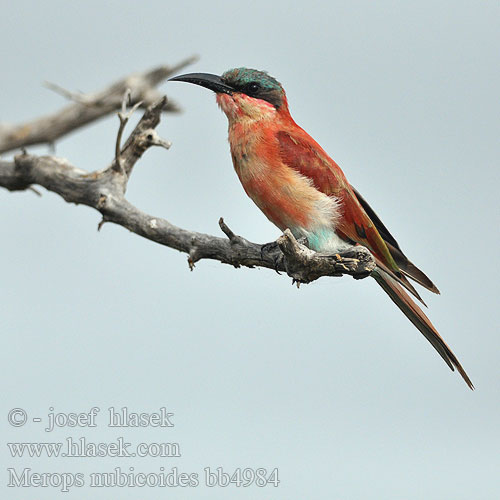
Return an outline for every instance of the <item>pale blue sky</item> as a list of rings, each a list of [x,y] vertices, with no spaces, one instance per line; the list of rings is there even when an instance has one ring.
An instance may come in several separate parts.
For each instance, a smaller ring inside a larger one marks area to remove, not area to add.
[[[498,268],[494,263],[499,241],[498,185],[500,120],[499,3],[495,1],[347,2],[95,2],[1,2],[1,6],[2,88],[0,121],[18,122],[56,110],[64,101],[40,85],[45,79],[82,92],[96,90],[125,74],[199,54],[200,61],[187,70],[219,73],[238,65],[267,70],[285,85],[293,117],[328,151],[392,231],[409,257],[425,270],[443,292],[441,296],[424,293],[431,318],[467,370],[478,390],[471,392],[371,280],[325,279],[297,290],[288,278],[266,270],[235,269],[204,260],[190,273],[184,256],[108,224],[97,233],[98,214],[84,207],[69,206],[56,195],[0,192],[2,285],[0,289],[2,344],[2,434],[7,441],[54,441],[85,436],[91,441],[114,441],[120,434],[130,441],[176,441],[181,445],[182,458],[12,459],[2,443],[2,499],[139,499],[324,499],[489,500],[500,496],[499,471]],[[170,151],[149,151],[134,170],[127,197],[140,208],[186,228],[219,235],[218,217],[222,216],[236,233],[258,243],[273,240],[280,234],[245,195],[232,168],[227,141],[227,123],[208,90],[172,82],[161,89],[183,106],[184,114],[165,117],[158,131],[174,143]],[[257,488],[97,489],[75,488],[63,495],[57,488],[6,489],[6,467],[44,472],[107,472],[118,466],[152,472],[177,466],[181,471],[202,473],[204,467],[278,467],[280,487]],[[84,412],[93,407],[126,406],[133,411],[155,411],[164,406],[175,413],[175,428],[116,431],[101,424],[96,430],[59,430],[49,435],[33,423],[16,430],[4,418],[11,407],[24,407],[31,416],[46,416],[50,406],[61,412]],[[100,169],[112,159],[118,119],[113,116],[58,142],[56,153],[82,168]]]

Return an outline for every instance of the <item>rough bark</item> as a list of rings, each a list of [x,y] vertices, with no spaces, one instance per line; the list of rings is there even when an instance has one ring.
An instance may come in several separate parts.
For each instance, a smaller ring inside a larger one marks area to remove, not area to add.
[[[73,102],[56,113],[38,118],[30,122],[18,125],[13,125],[2,123],[0,127],[0,154],[27,146],[38,144],[53,144],[56,140],[72,131],[120,109],[124,94],[129,90],[129,106],[140,102],[142,107],[146,108],[163,97],[156,87],[167,78],[175,74],[182,68],[196,60],[194,56],[172,66],[160,66],[144,72],[132,74],[110,85],[103,90],[90,94],[84,94],[71,92],[51,83],[46,83],[46,86],[61,94]],[[176,112],[180,109],[175,103],[169,102],[163,109],[167,112]]]

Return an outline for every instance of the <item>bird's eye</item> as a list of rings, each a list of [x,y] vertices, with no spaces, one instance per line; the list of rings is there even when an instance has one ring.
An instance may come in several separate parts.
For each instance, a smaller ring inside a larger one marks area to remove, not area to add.
[[[248,88],[249,92],[255,93],[256,92],[260,89],[260,85],[256,82],[253,82],[249,84]]]

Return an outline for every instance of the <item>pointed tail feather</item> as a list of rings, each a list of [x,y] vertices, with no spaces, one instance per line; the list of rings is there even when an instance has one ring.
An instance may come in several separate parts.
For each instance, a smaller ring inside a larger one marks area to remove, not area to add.
[[[386,242],[389,250],[396,263],[402,272],[428,290],[436,294],[440,294],[439,290],[423,271],[418,268],[403,254],[401,250]]]
[[[374,255],[375,261],[379,269],[389,276],[395,280],[414,296],[421,304],[427,307],[427,304],[423,300],[411,283],[408,280],[403,273],[400,273],[399,276],[397,275],[384,264],[378,257]]]
[[[377,267],[372,275],[378,283],[384,290],[398,307],[433,346],[453,372],[456,368],[471,390],[474,389],[473,384],[458,360],[451,350],[444,341],[430,321],[420,308],[414,303],[399,283],[385,271]]]

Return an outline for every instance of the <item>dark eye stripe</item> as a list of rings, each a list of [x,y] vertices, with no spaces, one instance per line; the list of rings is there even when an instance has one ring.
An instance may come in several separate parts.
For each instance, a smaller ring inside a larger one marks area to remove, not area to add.
[[[236,91],[241,92],[251,97],[264,100],[272,104],[275,108],[279,108],[282,104],[284,95],[284,91],[277,81],[266,75],[266,76],[269,81],[261,81],[258,79],[242,78],[238,78],[238,72],[234,75],[230,73],[223,75],[223,81],[234,88]]]

